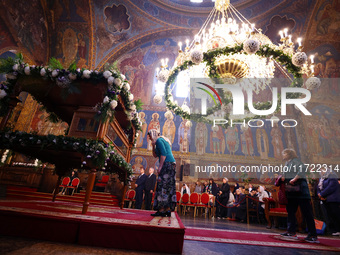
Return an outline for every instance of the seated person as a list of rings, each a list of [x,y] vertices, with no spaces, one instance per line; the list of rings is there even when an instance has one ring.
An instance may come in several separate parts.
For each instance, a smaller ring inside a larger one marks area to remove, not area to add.
[[[245,222],[246,220],[247,214],[245,194],[242,193],[242,190],[244,190],[244,186],[243,188],[240,187],[236,192],[238,196],[238,198],[236,202],[237,203],[236,208],[236,216],[235,218],[241,222]]]

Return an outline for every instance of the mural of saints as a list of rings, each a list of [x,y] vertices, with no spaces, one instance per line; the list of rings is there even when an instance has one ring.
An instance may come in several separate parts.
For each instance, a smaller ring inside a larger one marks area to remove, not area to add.
[[[286,147],[288,148],[295,149],[293,150],[297,151],[297,146],[295,133],[293,128],[287,127],[286,126],[285,131],[284,138],[286,143]]]
[[[321,155],[324,157],[330,157],[332,154],[332,150],[331,141],[333,137],[332,131],[330,128],[329,122],[328,121],[324,115],[323,114],[320,118],[319,123],[319,139],[321,147]]]
[[[307,124],[307,131],[309,135],[309,138],[311,142],[309,143],[311,147],[310,146],[309,152],[313,154],[314,155],[319,155],[319,154],[321,151],[320,143],[319,142],[319,128],[317,122],[310,122],[308,123]]]
[[[241,147],[242,153],[246,156],[244,157],[250,156],[254,156],[254,149],[253,136],[250,128],[247,125],[246,127],[242,126],[241,129],[240,133],[241,143]]]
[[[238,150],[240,141],[239,140],[238,134],[238,130],[236,126],[233,127],[229,126],[225,131],[226,136],[226,140],[227,148],[229,151],[230,155],[234,155],[237,150]]]
[[[205,123],[204,123],[198,122],[195,129],[195,141],[196,153],[197,155],[201,155],[205,154],[206,150],[207,143],[208,131]]]
[[[225,140],[222,128],[219,126],[214,126],[216,127],[212,127],[210,133],[210,150],[214,152],[214,154],[220,154],[224,153],[225,149]]]
[[[164,115],[166,119],[165,123],[164,123],[162,131],[162,135],[168,138],[172,145],[174,141],[176,131],[176,127],[174,121],[173,122],[174,117],[171,111],[167,111]]]
[[[185,153],[189,152],[190,137],[190,133],[191,123],[186,119],[182,119],[182,121],[179,127],[178,131],[178,143],[180,146],[180,152]]]
[[[268,136],[264,128],[263,127],[258,127],[256,131],[256,138],[258,151],[261,159],[268,159],[269,147]],[[260,123],[262,122],[258,121],[257,125],[259,126],[262,124]]]
[[[140,131],[139,129],[138,134],[136,145],[137,148],[139,148],[143,146],[143,142],[147,129],[147,124],[145,118],[145,114],[144,112],[140,112],[139,115],[140,120],[142,123],[142,130]]]
[[[147,166],[147,164],[146,159],[144,157],[138,156],[131,159],[130,163],[132,166],[133,171],[136,175],[140,174],[140,169],[142,166],[145,170]]]
[[[152,129],[156,129],[160,134],[160,127],[159,118],[159,114],[157,113],[153,113],[152,115],[152,119],[149,124],[148,129],[148,131]],[[152,146],[151,141],[149,138],[150,137],[147,137],[147,141],[148,143],[147,148],[148,150],[152,150]]]
[[[279,160],[282,158],[281,154],[284,148],[282,140],[282,133],[279,127],[278,128],[278,123],[276,122],[273,127],[270,134],[272,138],[272,140],[271,142],[273,146],[274,150],[274,157]]]

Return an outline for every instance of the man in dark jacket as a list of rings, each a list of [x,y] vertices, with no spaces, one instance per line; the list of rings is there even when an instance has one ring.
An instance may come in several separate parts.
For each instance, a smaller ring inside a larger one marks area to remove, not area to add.
[[[147,177],[145,184],[145,210],[150,210],[150,207],[152,199],[153,193],[154,195],[154,190],[156,182],[156,176],[154,173],[154,168],[149,168],[149,174]]]
[[[227,217],[227,209],[226,207],[229,199],[230,191],[230,187],[228,183],[228,178],[224,177],[226,178],[223,178],[223,183],[221,188],[218,194],[217,201],[218,199],[217,205],[216,203],[217,208],[216,213],[217,218],[223,217]]]
[[[144,173],[144,169],[142,166],[140,169],[140,173],[141,173],[135,183],[136,198],[135,207],[137,209],[141,209],[143,200],[143,192],[145,188],[145,184],[147,177]]]

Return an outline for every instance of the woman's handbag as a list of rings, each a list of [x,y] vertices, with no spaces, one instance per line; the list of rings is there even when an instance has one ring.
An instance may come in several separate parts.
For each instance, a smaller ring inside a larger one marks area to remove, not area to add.
[[[301,190],[300,183],[297,183],[293,185],[289,183],[286,183],[285,187],[285,191],[288,193],[299,193]]]

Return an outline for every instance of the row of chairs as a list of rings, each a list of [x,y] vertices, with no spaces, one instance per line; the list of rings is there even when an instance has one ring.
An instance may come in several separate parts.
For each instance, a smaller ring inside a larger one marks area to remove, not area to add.
[[[65,192],[69,189],[72,189],[72,191],[71,195],[73,195],[75,191],[78,187],[80,182],[80,179],[78,178],[74,178],[71,183],[71,181],[70,177],[64,177],[62,181],[61,185],[59,185],[59,188],[61,188],[61,193],[67,193]]]
[[[205,209],[205,219],[208,214],[210,214],[210,216],[214,215],[215,207],[215,197],[207,193],[205,193],[199,194],[195,192],[190,195],[186,193],[182,196],[180,192],[176,191],[177,204],[177,208],[181,209],[182,206],[182,213],[184,216],[187,211],[187,207],[193,207],[194,209],[194,217],[196,217],[198,208]]]

